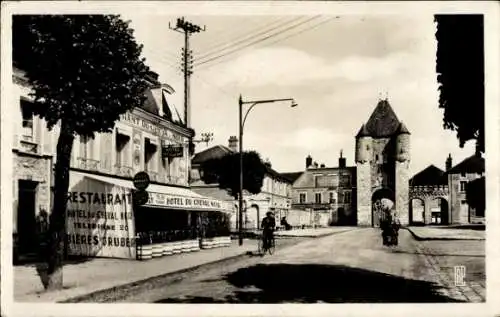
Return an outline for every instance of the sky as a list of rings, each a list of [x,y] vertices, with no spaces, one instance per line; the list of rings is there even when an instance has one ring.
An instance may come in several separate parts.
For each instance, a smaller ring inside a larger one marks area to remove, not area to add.
[[[280,98],[294,98],[299,107],[291,108],[289,102],[258,104],[249,114],[244,129],[244,150],[257,150],[263,159],[269,159],[274,169],[280,172],[304,171],[306,156],[311,155],[318,164],[336,167],[341,149],[349,167],[354,165],[355,135],[371,114],[380,98],[387,98],[399,119],[404,122],[411,133],[411,174],[415,174],[431,164],[444,170],[446,157],[451,153],[454,165],[474,153],[474,143],[468,142],[463,150],[459,147],[455,132],[443,129],[443,110],[438,108],[438,87],[435,71],[435,26],[432,14],[416,13],[409,15],[340,15],[306,16],[278,15],[218,16],[208,15],[184,16],[189,21],[206,29],[202,32],[193,34],[190,40],[194,61],[194,73],[191,79],[191,125],[198,137],[205,132],[213,133],[213,140],[208,146],[227,143],[231,135],[238,136],[238,98],[241,93],[244,101]],[[160,80],[172,86],[176,91],[169,100],[183,113],[183,77],[179,69],[184,39],[182,34],[171,29],[179,16],[134,14],[129,12],[121,17],[130,20],[137,41],[144,45],[143,55],[151,68],[160,75]],[[206,143],[198,143],[196,149],[200,151],[207,148]]]

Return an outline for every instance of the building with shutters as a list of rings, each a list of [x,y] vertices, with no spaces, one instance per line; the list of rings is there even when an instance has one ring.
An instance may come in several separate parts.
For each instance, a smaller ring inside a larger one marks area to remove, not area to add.
[[[341,152],[337,167],[328,167],[323,164],[318,165],[310,155],[306,158],[305,171],[298,173],[282,173],[283,176],[293,179],[292,190],[292,209],[305,212],[307,217],[309,218],[308,225],[323,227],[333,225],[356,225],[356,167],[352,166],[346,166],[346,159]]]
[[[168,103],[168,96],[174,92],[172,87],[158,82],[156,74],[152,72],[149,83],[150,87],[146,92],[146,101],[142,108],[137,107],[121,116],[111,133],[98,133],[93,139],[76,136],[74,141],[70,164],[70,183],[68,201],[67,228],[70,253],[77,255],[130,258],[135,257],[135,237],[140,233],[175,231],[193,231],[196,226],[199,230],[203,218],[229,211],[227,205],[220,201],[202,196],[189,189],[190,151],[194,130],[186,126],[174,106]],[[13,194],[14,198],[13,226],[17,254],[29,255],[36,252],[37,246],[36,236],[37,218],[43,209],[50,214],[53,194],[55,156],[59,127],[49,131],[44,120],[33,114],[33,107],[42,107],[29,96],[30,88],[21,71],[14,68],[13,79],[13,119],[15,123],[13,144],[14,164]],[[147,172],[152,182],[147,189],[149,200],[144,206],[134,206],[131,196],[134,189],[132,178],[139,171]],[[94,248],[89,236],[108,247],[111,241],[127,241],[127,246],[122,245],[106,250],[101,243]],[[89,219],[96,215],[114,217],[106,219]],[[115,221],[122,220],[127,222],[110,225],[108,220]],[[98,228],[107,228],[107,233],[97,232]]]

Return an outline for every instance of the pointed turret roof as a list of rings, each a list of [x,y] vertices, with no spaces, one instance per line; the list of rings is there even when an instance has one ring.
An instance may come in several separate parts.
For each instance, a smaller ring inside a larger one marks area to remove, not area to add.
[[[380,100],[377,105],[366,124],[366,128],[370,136],[375,137],[388,137],[394,135],[397,131],[400,125],[400,122],[392,108],[386,98],[385,100]]]
[[[356,138],[367,136],[371,135],[370,134],[366,128],[365,124],[363,124],[358,132],[356,136]]]
[[[407,128],[402,121],[401,123],[400,121],[400,124],[397,131],[398,134],[410,134],[409,130]]]

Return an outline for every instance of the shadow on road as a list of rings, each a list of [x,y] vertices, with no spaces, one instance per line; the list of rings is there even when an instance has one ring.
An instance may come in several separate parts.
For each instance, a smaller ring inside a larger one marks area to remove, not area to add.
[[[394,250],[391,252],[396,253],[415,254],[423,255],[438,256],[457,257],[478,257],[485,258],[485,255],[469,254],[452,254],[436,253],[416,252],[411,252],[400,250]]]
[[[226,276],[227,281],[240,289],[224,298],[198,297],[168,298],[156,302],[159,303],[213,303],[217,302],[242,303],[281,303],[285,302],[308,303],[326,302],[331,303],[358,302],[356,303],[368,302],[372,303],[381,302],[389,303],[394,302],[410,303],[458,302],[455,300],[436,293],[436,285],[428,282],[407,279],[400,277],[367,270],[338,265],[304,265],[278,264],[266,265],[261,264],[250,267],[240,269]]]

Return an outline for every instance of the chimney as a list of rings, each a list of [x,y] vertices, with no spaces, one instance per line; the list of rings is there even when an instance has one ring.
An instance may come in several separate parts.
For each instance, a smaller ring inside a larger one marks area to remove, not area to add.
[[[266,159],[265,163],[264,161],[264,165],[268,167],[268,168],[272,168],[272,165],[269,159]]]
[[[343,152],[341,149],[340,153],[339,162],[339,168],[345,168],[346,166],[346,160],[343,156]]]
[[[229,140],[228,141],[228,145],[229,149],[233,151],[234,152],[238,152],[238,140],[236,136],[230,136]]]
[[[312,158],[309,154],[306,158],[306,169],[310,167],[311,167],[312,163]]]
[[[318,163],[316,162],[313,163],[314,167],[314,168],[318,168]]]
[[[451,152],[446,160],[446,171],[450,170],[452,166],[452,161]]]

